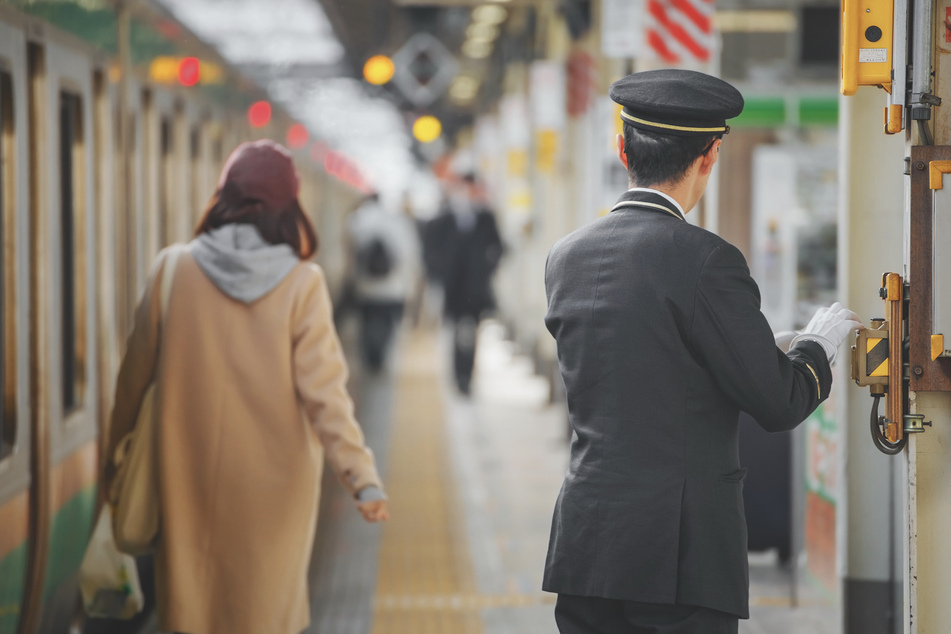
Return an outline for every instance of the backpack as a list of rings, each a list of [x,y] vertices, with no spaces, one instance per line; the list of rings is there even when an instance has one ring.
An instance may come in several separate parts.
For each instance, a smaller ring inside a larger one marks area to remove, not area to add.
[[[393,268],[393,259],[385,243],[379,237],[375,237],[368,244],[361,248],[359,255],[359,261],[361,270],[370,277],[375,278],[383,277],[389,274]]]

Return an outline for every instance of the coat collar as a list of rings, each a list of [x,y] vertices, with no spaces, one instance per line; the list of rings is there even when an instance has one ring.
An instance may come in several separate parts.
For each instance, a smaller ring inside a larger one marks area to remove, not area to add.
[[[633,188],[624,193],[614,207],[611,212],[627,208],[636,208],[666,213],[682,220],[686,220],[681,208],[673,199],[659,191],[646,188]]]

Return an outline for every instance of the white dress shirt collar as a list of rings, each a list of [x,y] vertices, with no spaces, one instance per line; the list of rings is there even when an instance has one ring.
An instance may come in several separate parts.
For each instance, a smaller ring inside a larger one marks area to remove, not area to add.
[[[635,187],[628,190],[630,192],[650,192],[659,195],[663,197],[673,204],[683,217],[685,218],[686,214],[680,204],[673,198],[667,194],[656,189],[640,187]]]

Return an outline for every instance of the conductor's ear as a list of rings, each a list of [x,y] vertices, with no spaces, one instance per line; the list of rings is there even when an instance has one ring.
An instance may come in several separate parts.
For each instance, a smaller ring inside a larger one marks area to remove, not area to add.
[[[700,175],[706,175],[712,170],[718,159],[719,154],[718,150],[722,141],[717,138],[711,145],[705,154],[701,155],[700,159]]]
[[[628,159],[625,148],[624,139],[623,134],[616,134],[616,144],[619,161],[623,164],[625,168],[628,168]]]

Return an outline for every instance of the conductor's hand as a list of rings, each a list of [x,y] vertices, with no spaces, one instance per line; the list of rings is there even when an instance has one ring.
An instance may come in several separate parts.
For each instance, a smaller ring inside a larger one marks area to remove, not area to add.
[[[791,341],[791,346],[802,340],[811,340],[820,344],[825,352],[830,363],[834,361],[838,347],[843,342],[850,332],[863,326],[858,316],[837,302],[827,308],[823,307],[818,309],[806,327]]]
[[[387,500],[375,500],[368,502],[358,502],[357,507],[365,521],[372,523],[387,521],[389,517],[387,506]]]

